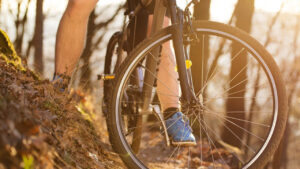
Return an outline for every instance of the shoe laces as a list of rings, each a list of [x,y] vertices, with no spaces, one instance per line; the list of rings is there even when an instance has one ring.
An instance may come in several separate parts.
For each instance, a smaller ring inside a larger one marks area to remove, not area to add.
[[[184,121],[184,125],[186,128],[187,126],[189,130],[190,129],[192,132],[192,129],[189,124],[189,118],[185,115],[183,113],[182,118],[183,123]]]

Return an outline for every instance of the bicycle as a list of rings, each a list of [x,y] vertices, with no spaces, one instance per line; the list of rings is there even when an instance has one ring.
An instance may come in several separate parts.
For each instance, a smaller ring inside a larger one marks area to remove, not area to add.
[[[209,21],[196,21],[191,18],[189,8],[198,1],[192,0],[183,11],[176,7],[176,0],[157,0],[155,5],[153,35],[135,47],[125,59],[117,62],[114,75],[108,74],[101,76],[107,83],[115,88],[106,91],[109,96],[107,116],[107,120],[110,139],[114,150],[118,153],[128,168],[196,168],[200,166],[210,168],[262,168],[268,161],[274,153],[282,137],[287,117],[287,102],[284,85],[278,68],[272,57],[261,44],[244,32],[236,28],[220,23]],[[160,103],[156,96],[159,92],[156,87],[156,83],[161,83],[162,79],[156,78],[163,45],[169,42],[173,45],[177,65],[174,69],[179,75],[174,78],[180,87],[180,92],[159,93],[179,98],[182,112],[188,117],[196,135],[197,145],[188,147],[172,146],[171,142],[172,138],[168,136]],[[156,32],[162,26],[161,22],[167,7],[170,12],[172,25]],[[109,46],[114,46],[124,39],[124,33],[117,33]],[[134,16],[136,12],[142,9],[143,4],[139,4],[129,15]],[[240,70],[232,70],[231,67],[241,63]],[[118,58],[124,48],[119,46]],[[154,114],[158,120],[150,120]],[[199,48],[200,53],[192,53]],[[231,48],[232,43],[236,46]]]

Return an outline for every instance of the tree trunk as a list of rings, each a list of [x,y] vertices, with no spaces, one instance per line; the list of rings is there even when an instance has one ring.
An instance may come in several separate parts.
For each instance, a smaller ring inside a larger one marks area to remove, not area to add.
[[[81,59],[83,62],[83,66],[81,67],[80,78],[80,86],[83,90],[92,89],[91,84],[90,78],[92,73],[90,66],[90,59],[92,55],[92,42],[95,30],[96,25],[95,24],[96,15],[94,10],[91,14],[89,18],[87,35],[86,44],[86,46],[82,54]]]
[[[192,62],[193,65],[198,65],[196,66],[192,66],[191,68],[193,83],[195,91],[195,93],[199,93],[199,92],[203,87],[206,80],[207,72],[207,60],[209,56],[209,37],[200,34],[196,35],[198,36],[199,42],[198,43],[194,43],[190,45],[190,58]],[[210,8],[211,0],[201,0],[199,3],[195,4],[194,9],[194,16],[196,20],[209,20],[210,16]],[[201,126],[202,126],[199,121],[198,123],[194,123],[192,127],[194,131],[198,131],[203,130]],[[195,136],[200,136],[200,132],[194,132]],[[189,120],[193,121],[195,120],[193,119],[198,117],[193,117]],[[203,92],[202,95],[205,91],[201,91]]]
[[[28,17],[29,6],[31,2],[31,0],[26,1],[28,2],[18,1],[17,6],[17,10],[15,22],[16,33],[16,38],[14,42],[14,45],[17,53],[21,56],[22,56],[23,48],[24,37],[25,33],[26,25]],[[21,7],[24,2],[25,4],[25,10],[23,14],[21,8]]]
[[[229,89],[228,94],[231,98],[227,98],[227,104],[226,108],[227,112],[240,111],[245,112],[245,102],[244,98],[247,81],[244,81],[247,77],[247,68],[245,68],[247,65],[247,57],[246,52],[241,52],[239,56],[232,61],[231,60],[230,80]],[[239,147],[243,146],[241,140],[243,140],[244,132],[241,128],[245,128],[245,114],[231,114],[227,113],[227,117],[230,117],[230,122],[226,121],[224,129],[222,135],[223,140],[228,143],[234,146]],[[254,0],[239,0],[237,6],[235,15],[236,21],[236,27],[240,28],[249,33],[251,29],[252,18],[254,11]],[[233,43],[232,46],[231,56],[232,58],[243,49],[238,43]],[[233,119],[241,119],[239,120],[231,120]],[[236,125],[231,124],[235,123]],[[243,81],[245,82],[239,83]],[[235,126],[238,125],[239,127]]]
[[[44,67],[43,60],[43,39],[44,25],[43,6],[43,0],[37,0],[36,5],[36,14],[35,29],[33,41],[34,49],[35,49],[34,56],[34,68],[38,73],[43,74]]]
[[[198,66],[192,66],[191,70],[192,72],[193,83],[195,90],[196,93],[201,90],[204,84],[205,79],[207,70],[207,61],[209,54],[209,38],[205,36],[199,35],[198,37],[200,40],[200,42],[195,44],[191,45],[190,53],[190,57],[193,64],[194,65],[200,65]],[[199,4],[198,2],[194,7],[194,16],[196,20],[209,20],[210,16],[210,8],[211,0],[201,0]]]

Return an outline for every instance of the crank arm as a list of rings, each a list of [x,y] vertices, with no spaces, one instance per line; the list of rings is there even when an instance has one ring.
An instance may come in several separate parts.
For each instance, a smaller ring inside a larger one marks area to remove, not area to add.
[[[162,125],[164,133],[166,143],[169,148],[170,145],[170,139],[167,132],[167,128],[165,124],[164,119],[162,112],[161,112],[159,107],[156,105],[154,106],[153,107],[153,111],[155,115],[160,121]]]

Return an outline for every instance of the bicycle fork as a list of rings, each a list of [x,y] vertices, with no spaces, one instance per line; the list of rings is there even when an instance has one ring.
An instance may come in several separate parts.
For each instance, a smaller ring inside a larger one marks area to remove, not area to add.
[[[180,9],[176,12],[177,9],[176,0],[168,0],[168,4],[171,14],[171,21],[175,28],[172,33],[173,39],[173,44],[176,58],[176,62],[178,67],[178,72],[180,84],[182,92],[182,100],[186,102],[186,104],[189,104],[196,101],[196,97],[194,91],[193,91],[192,82],[189,78],[192,78],[188,76],[189,74],[187,70],[186,63],[186,58],[183,45],[183,13]]]

